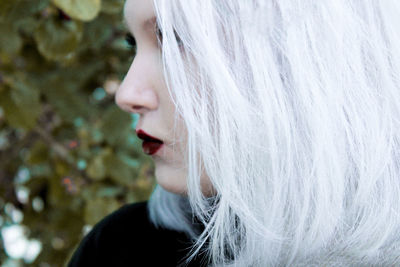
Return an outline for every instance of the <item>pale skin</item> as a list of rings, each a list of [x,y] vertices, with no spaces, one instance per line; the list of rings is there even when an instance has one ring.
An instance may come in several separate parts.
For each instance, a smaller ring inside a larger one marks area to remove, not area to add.
[[[158,43],[157,36],[155,15],[152,0],[127,0],[124,9],[124,16],[129,32],[134,36],[137,46],[136,55],[123,81],[116,92],[115,99],[116,104],[123,110],[129,113],[138,113],[140,117],[135,130],[142,129],[153,136],[165,142],[162,148],[157,154],[151,156],[155,164],[155,176],[158,184],[168,191],[173,193],[187,195],[187,188],[186,184],[187,170],[184,166],[183,161],[183,152],[186,145],[186,131],[182,120],[176,122],[178,135],[174,148],[172,147],[174,138],[173,133],[175,107],[170,96],[162,73],[161,48]],[[208,177],[202,172],[201,180],[202,192],[208,196],[213,194]]]

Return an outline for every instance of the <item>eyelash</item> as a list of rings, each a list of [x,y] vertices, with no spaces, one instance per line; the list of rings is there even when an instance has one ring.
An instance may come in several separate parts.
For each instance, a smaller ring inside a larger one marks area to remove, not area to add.
[[[127,34],[126,32],[125,39],[129,47],[132,49],[136,47],[136,41],[132,35],[132,34],[128,32]]]
[[[135,48],[136,46],[136,41],[132,34],[129,32],[127,33],[126,34],[125,39],[131,49]],[[162,33],[158,26],[156,26],[156,30],[157,38],[160,44],[162,41]],[[174,30],[175,36],[179,46],[182,46],[182,42],[180,38],[178,36]]]

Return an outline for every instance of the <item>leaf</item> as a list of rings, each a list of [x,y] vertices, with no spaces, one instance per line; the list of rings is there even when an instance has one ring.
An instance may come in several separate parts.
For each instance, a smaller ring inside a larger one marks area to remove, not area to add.
[[[49,159],[49,152],[48,145],[46,145],[43,141],[39,139],[34,144],[30,149],[27,154],[26,161],[29,164],[35,165],[37,164],[46,163]]]
[[[102,152],[92,158],[88,165],[87,172],[88,176],[94,180],[101,180],[105,178],[106,174],[106,172],[105,159],[112,153],[110,149],[104,149]]]
[[[87,201],[93,198],[97,197],[97,193],[104,185],[100,183],[92,183],[84,187],[81,193],[81,197],[86,201]]]
[[[70,21],[64,22],[53,17],[41,23],[36,29],[34,33],[34,38],[36,42],[39,51],[46,59],[51,60],[61,61],[65,60],[69,60],[73,57],[75,52],[82,37],[83,30],[83,26],[81,22],[74,21]]]
[[[100,197],[113,197],[113,198],[117,197],[117,196],[122,194],[124,191],[123,187],[111,186],[107,186],[100,188],[97,192],[97,196]]]
[[[33,71],[28,74],[31,81],[34,81],[35,85],[39,88],[46,87],[46,88],[50,87],[57,88],[61,85],[69,90],[75,91],[85,88],[81,88],[90,80],[97,77],[98,73],[104,69],[106,65],[104,61],[97,58],[89,57],[82,56],[73,63],[67,66],[63,66],[56,69],[49,70],[49,68],[37,71]]]
[[[71,17],[83,21],[89,21],[94,19],[99,13],[101,9],[101,0],[53,0],[53,3]]]
[[[69,14],[63,11],[50,0],[0,0],[0,25],[2,36],[0,58],[0,127],[5,136],[6,148],[16,148],[4,157],[14,157],[0,172],[6,179],[0,186],[0,198],[6,199],[15,198],[15,184],[8,182],[22,165],[27,167],[31,178],[23,184],[29,189],[29,204],[23,206],[24,224],[43,246],[39,255],[31,264],[35,266],[45,263],[50,266],[63,266],[65,259],[80,241],[85,219],[92,224],[114,210],[119,204],[149,199],[151,186],[155,180],[150,172],[150,160],[141,150],[140,142],[132,128],[132,118],[115,105],[112,92],[97,102],[92,94],[99,88],[110,90],[106,81],[123,79],[130,66],[134,52],[128,49],[124,39],[125,26],[121,23],[122,17],[119,11],[124,0],[102,0],[101,12],[92,21],[84,22],[76,18],[68,19]],[[19,124],[35,124],[31,117],[35,112],[29,105],[38,101],[36,97],[20,97],[14,90],[20,91],[18,82],[39,96],[41,111],[37,120],[46,131],[49,139],[36,135],[25,135],[29,132],[21,128]],[[106,149],[106,157],[91,166],[92,160]],[[76,164],[78,160],[87,160],[86,170],[78,170]],[[64,145],[67,158],[63,159],[57,152],[58,145]],[[98,181],[89,176],[88,169],[97,165],[92,171],[101,173],[92,176],[103,177]],[[0,259],[7,258],[6,252],[0,251]],[[78,4],[86,4],[86,0],[74,0]],[[0,199],[0,208],[7,202]],[[39,212],[40,204],[45,208]],[[11,218],[3,216],[6,222]],[[22,105],[28,98],[30,102]],[[10,107],[3,109],[3,105]]]
[[[102,143],[104,139],[103,133],[97,129],[95,128],[90,131],[89,139],[88,141],[90,145],[94,145]]]
[[[112,22],[108,18],[101,14],[94,20],[88,23],[85,23],[84,28],[84,33],[82,43],[79,48],[80,51],[90,48],[90,49],[99,50],[112,35],[113,31],[109,26]]]
[[[5,0],[0,0],[0,21],[7,22],[18,23],[19,20],[28,17],[37,12],[44,9],[49,4],[49,0],[15,0],[11,1]]]
[[[40,20],[39,20],[34,17],[25,17],[13,23],[17,29],[18,27],[18,31],[28,36],[32,36],[36,29],[40,24]]]
[[[60,75],[55,75],[47,80],[47,86],[41,88],[41,90],[45,95],[48,101],[57,111],[62,118],[69,122],[73,123],[77,117],[84,117],[89,116],[91,108],[87,103],[86,96],[79,90],[75,87],[73,83],[69,83],[63,79],[64,77]]]
[[[137,175],[134,168],[133,168],[118,154],[113,153],[107,155],[104,160],[105,167],[106,169],[107,175],[109,175],[111,179],[115,181],[116,183],[129,186],[133,184]]]
[[[40,96],[38,91],[25,85],[22,80],[18,80],[13,83],[11,88],[2,93],[0,100],[0,105],[4,111],[6,120],[11,126],[28,130],[30,130],[34,128],[36,124],[36,121],[39,116],[41,112],[41,107],[39,99]]]
[[[101,11],[108,14],[118,14],[116,13],[122,12],[124,4],[124,0],[103,0],[102,3]]]
[[[22,41],[20,36],[19,35],[17,30],[10,24],[0,24],[0,36],[2,36],[2,38],[0,38],[0,53],[2,57],[6,57],[6,56],[10,57],[18,53],[22,46]],[[6,36],[8,38],[3,38]]]
[[[140,162],[136,159],[135,159],[124,153],[118,153],[119,156],[123,162],[129,166],[134,169],[139,169],[140,165]]]
[[[101,124],[100,129],[103,133],[105,138],[110,145],[115,145],[119,143],[123,140],[127,133],[130,127],[131,123],[131,119],[130,115],[124,112],[115,105],[113,105],[107,109]]]
[[[66,207],[72,203],[68,203],[72,197],[67,191],[66,187],[63,183],[63,179],[66,178],[71,179],[69,175],[71,172],[71,166],[63,161],[58,159],[54,159],[54,163],[55,167],[53,167],[55,171],[52,176],[48,178],[48,183],[49,187],[48,198],[49,204],[59,207]]]
[[[34,75],[33,72],[38,72],[40,71],[45,74],[49,72],[49,68],[45,61],[43,57],[39,52],[37,48],[35,43],[31,41],[27,42],[23,38],[24,44],[18,56],[13,60],[19,62],[25,72],[27,76],[28,81],[30,82],[34,80],[40,81],[44,75]],[[16,67],[10,67],[11,74]],[[29,35],[33,36],[33,33]],[[34,79],[30,77],[32,75]],[[40,88],[39,86],[35,88]]]
[[[55,174],[56,174],[61,177],[68,175],[68,174],[70,170],[70,166],[68,164],[61,160],[56,160],[55,163]],[[61,182],[60,183],[61,185]]]
[[[84,219],[86,223],[86,224],[93,225],[95,224],[107,215],[114,211],[118,209],[121,205],[118,201],[112,198],[105,198],[95,197],[97,198],[89,199],[87,202],[84,211]]]

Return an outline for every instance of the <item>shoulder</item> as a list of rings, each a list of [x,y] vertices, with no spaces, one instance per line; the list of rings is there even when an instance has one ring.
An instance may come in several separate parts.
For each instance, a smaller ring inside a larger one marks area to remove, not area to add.
[[[126,204],[101,220],[93,228],[84,238],[75,252],[68,266],[83,266],[96,265],[133,266],[132,263],[144,263],[148,264],[160,257],[167,261],[175,262],[177,259],[175,255],[177,251],[189,245],[189,241],[183,233],[173,231],[164,229],[158,229],[150,222],[147,209],[148,201],[130,204]],[[155,261],[154,264],[159,264]]]
[[[147,210],[147,201],[143,202],[128,204],[126,204],[110,214],[104,218],[93,227],[92,231],[97,232],[111,231],[120,230],[129,231],[135,227],[143,227],[150,228],[150,223]]]
[[[159,242],[165,241],[170,242],[169,238],[182,237],[186,235],[183,233],[161,228],[156,228],[151,222],[149,218],[148,205],[148,201],[140,202],[131,204],[127,204],[107,216],[94,226],[92,231],[94,235],[98,234],[100,239],[107,239],[107,241],[118,239],[119,242],[126,241],[131,244],[133,239],[134,240],[140,241],[142,246],[145,243],[151,242],[152,244],[156,240]]]

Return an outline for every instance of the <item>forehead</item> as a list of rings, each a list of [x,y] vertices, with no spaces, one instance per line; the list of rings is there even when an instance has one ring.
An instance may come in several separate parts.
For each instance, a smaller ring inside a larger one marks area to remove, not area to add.
[[[156,21],[153,4],[153,0],[126,0],[123,11],[124,17],[125,22],[131,27],[140,27],[140,28],[148,26],[152,24]]]

